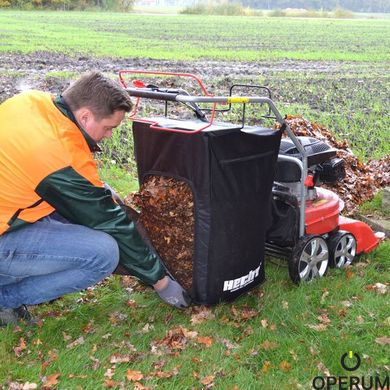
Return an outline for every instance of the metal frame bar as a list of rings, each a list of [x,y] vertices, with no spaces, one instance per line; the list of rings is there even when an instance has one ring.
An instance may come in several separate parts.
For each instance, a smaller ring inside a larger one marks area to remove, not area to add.
[[[137,98],[134,110],[130,115],[130,120],[135,120],[145,123],[149,123],[151,128],[155,130],[182,133],[189,135],[193,135],[203,131],[211,126],[214,120],[217,104],[229,105],[236,104],[266,104],[274,115],[276,120],[280,125],[284,125],[288,137],[292,140],[302,157],[302,163],[299,159],[287,156],[280,156],[278,157],[295,163],[301,168],[301,180],[300,187],[301,193],[299,227],[299,238],[305,234],[305,198],[306,192],[305,183],[308,170],[307,153],[278,110],[271,99],[267,97],[225,96],[214,96],[209,94],[200,79],[191,74],[185,73],[157,72],[149,71],[124,70],[119,72],[119,78],[129,95]],[[183,103],[213,103],[210,119],[207,124],[193,131],[166,128],[159,126],[157,122],[142,118],[136,118],[140,98],[144,98],[167,101],[175,101]],[[129,74],[142,74],[164,76],[168,76],[185,77],[193,79],[197,83],[204,95],[205,96],[191,96],[178,93],[174,93],[154,91],[147,88],[128,87],[122,75]]]

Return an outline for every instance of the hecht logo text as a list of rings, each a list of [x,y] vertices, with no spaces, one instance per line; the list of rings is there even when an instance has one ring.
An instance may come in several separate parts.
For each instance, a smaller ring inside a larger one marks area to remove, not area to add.
[[[224,281],[224,284],[223,291],[228,291],[232,292],[242,288],[254,281],[255,277],[259,275],[260,266],[255,269],[256,270],[251,270],[248,274],[238,278],[232,280],[228,280]]]

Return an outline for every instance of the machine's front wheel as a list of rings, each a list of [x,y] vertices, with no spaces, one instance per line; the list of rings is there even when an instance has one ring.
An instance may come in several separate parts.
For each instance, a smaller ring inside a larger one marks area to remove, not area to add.
[[[328,240],[329,251],[330,253],[329,260],[329,264],[331,267],[342,268],[346,267],[352,263],[356,254],[357,244],[355,237],[350,233],[343,231],[338,231],[330,236]]]
[[[289,261],[289,273],[291,280],[295,283],[308,282],[315,278],[324,276],[328,268],[329,254],[328,246],[325,240],[320,236],[315,236],[311,235],[300,238],[298,242],[293,249],[291,257]]]

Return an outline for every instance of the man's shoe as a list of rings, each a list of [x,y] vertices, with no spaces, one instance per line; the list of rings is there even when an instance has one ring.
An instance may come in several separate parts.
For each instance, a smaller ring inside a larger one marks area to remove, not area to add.
[[[19,320],[23,320],[29,324],[35,324],[38,322],[30,313],[25,305],[23,305],[15,309],[9,308],[0,308],[0,326],[5,326],[17,323]]]
[[[26,305],[23,305],[15,309],[13,309],[15,314],[16,315],[18,319],[24,320],[26,323],[31,324],[37,324],[37,320],[28,310]]]

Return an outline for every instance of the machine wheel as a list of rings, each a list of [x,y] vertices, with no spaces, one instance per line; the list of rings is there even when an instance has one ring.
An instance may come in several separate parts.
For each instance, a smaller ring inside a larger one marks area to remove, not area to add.
[[[351,233],[343,231],[339,231],[334,234],[330,236],[328,240],[329,252],[329,264],[331,267],[342,268],[346,267],[352,263],[356,254],[357,244],[355,237]]]
[[[325,240],[320,236],[315,236],[311,235],[300,238],[298,242],[293,249],[289,264],[289,273],[291,280],[295,283],[308,282],[315,278],[324,276],[328,268],[329,256],[328,246]]]

